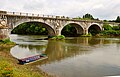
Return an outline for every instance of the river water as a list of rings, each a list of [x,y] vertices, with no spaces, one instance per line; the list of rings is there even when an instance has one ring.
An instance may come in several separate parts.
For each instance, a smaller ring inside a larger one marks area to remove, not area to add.
[[[54,75],[60,77],[95,77],[114,76],[120,76],[120,38],[104,38],[80,37],[69,37],[64,40],[61,41],[57,40],[43,40],[48,36],[44,36],[26,35],[10,35],[11,40],[17,43],[17,45],[11,49],[10,53],[11,53],[13,57],[18,58],[23,58],[34,55],[38,54],[43,53],[47,54],[48,58],[47,60],[39,61],[35,63],[33,63],[37,68],[41,69],[49,74]]]

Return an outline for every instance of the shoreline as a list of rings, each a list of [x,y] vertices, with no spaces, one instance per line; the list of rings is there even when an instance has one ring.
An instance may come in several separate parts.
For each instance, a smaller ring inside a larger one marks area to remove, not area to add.
[[[34,65],[29,64],[27,65],[22,65],[18,64],[17,58],[16,60],[10,53],[10,48],[14,46],[9,45],[11,46],[8,45],[9,46],[4,45],[6,46],[3,46],[3,48],[0,48],[0,59],[1,57],[0,62],[5,62],[9,64],[10,64],[13,69],[13,74],[16,75],[12,77],[22,77],[20,76],[25,77],[35,77],[33,76],[42,77],[54,77],[56,76],[52,76],[45,72],[40,69],[39,69]],[[1,43],[0,46],[1,47]]]

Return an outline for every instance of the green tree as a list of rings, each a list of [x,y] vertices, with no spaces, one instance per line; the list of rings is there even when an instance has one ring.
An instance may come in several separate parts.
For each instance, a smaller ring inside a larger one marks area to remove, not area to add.
[[[120,16],[117,16],[116,22],[120,22]]]
[[[11,33],[14,34],[21,34],[34,35],[47,35],[48,33],[47,29],[43,27],[45,26],[44,25],[38,22],[28,22],[21,24],[14,29]]]
[[[83,19],[87,19],[94,20],[93,16],[92,15],[87,13],[88,14],[83,15]]]
[[[67,36],[77,36],[77,32],[75,28],[76,27],[74,27],[70,24],[68,25],[66,25],[63,29],[61,33],[62,35]]]

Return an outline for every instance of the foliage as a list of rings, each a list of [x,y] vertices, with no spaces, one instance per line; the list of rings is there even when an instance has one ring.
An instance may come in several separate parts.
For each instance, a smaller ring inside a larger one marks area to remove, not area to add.
[[[63,29],[61,33],[62,35],[69,36],[78,36],[76,35],[77,33],[77,32],[75,28],[76,27],[74,27],[70,24],[68,25],[66,25]]]
[[[117,31],[113,30],[104,30],[106,31],[102,31],[101,34],[105,35],[116,36],[120,36],[120,30]]]
[[[112,30],[112,28],[109,24],[105,23],[103,25],[104,30]]]
[[[22,24],[21,24],[14,29],[11,33],[14,34],[18,34],[31,35],[47,35],[48,33],[47,29],[44,27],[42,26],[45,26],[41,23],[35,22],[27,22]]]
[[[21,24],[14,29],[11,33],[15,34],[19,34],[30,35],[47,35],[48,33],[47,29],[46,29],[42,23],[32,22],[27,22],[22,24]],[[62,31],[62,35],[69,36],[74,36],[76,32],[76,31],[75,27],[71,26],[72,25],[67,25],[67,27],[66,25]]]
[[[88,14],[83,15],[83,19],[90,20],[94,20],[93,16],[92,15],[87,13]]]
[[[120,36],[120,26],[115,26],[111,27],[110,25],[106,24],[104,24],[103,29],[104,27],[104,31],[101,32],[100,35],[104,36],[108,35],[106,36]]]
[[[0,40],[0,43],[3,44],[16,44],[13,42],[9,40],[11,39],[2,39],[4,40]]]
[[[100,36],[120,36],[120,26],[112,26],[112,28],[109,24],[105,23],[104,22],[103,29],[104,27],[104,31],[102,31],[97,35]]]
[[[115,22],[120,22],[120,16],[117,16],[117,20],[116,18]]]
[[[60,40],[65,39],[65,36],[63,35],[58,35],[60,36],[55,36],[50,39],[54,40]]]
[[[112,29],[115,30],[120,30],[120,26],[113,26]]]
[[[10,64],[4,61],[1,61],[0,64],[0,77],[13,77],[13,69],[11,65],[10,67]]]
[[[103,20],[104,22],[108,22],[108,20]]]
[[[99,30],[98,27],[95,25],[93,25],[89,27],[88,32],[92,34],[94,36],[100,32],[100,28]]]

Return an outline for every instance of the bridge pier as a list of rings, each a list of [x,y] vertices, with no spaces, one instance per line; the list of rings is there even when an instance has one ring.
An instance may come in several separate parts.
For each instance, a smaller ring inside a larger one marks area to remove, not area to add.
[[[83,34],[86,35],[88,34],[88,29],[84,29],[83,32],[84,30]]]
[[[58,28],[56,31],[56,36],[62,35],[61,34],[61,32]]]

